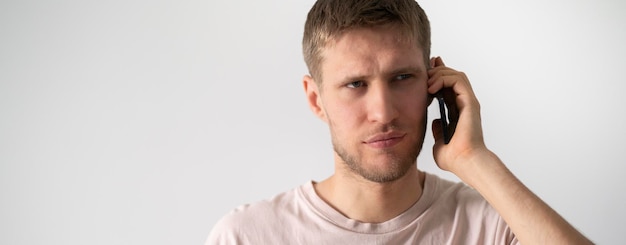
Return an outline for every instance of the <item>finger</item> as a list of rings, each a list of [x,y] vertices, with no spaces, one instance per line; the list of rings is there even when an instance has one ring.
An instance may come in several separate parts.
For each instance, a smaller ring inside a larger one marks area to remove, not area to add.
[[[460,74],[456,73],[450,74],[438,73],[431,77],[428,81],[428,93],[435,93],[443,88],[451,88],[458,94],[465,94],[469,92],[471,93],[471,88],[468,81],[466,81],[464,76]]]
[[[428,75],[431,76],[437,73],[442,72],[447,73],[458,72],[460,72],[449,67],[441,66],[436,66],[438,67],[434,67],[428,70]]]
[[[433,82],[436,79],[432,79],[439,76],[458,76],[462,78],[462,80],[466,82],[471,86],[470,82],[469,84],[469,79],[465,73],[460,71],[455,70],[448,67],[444,67],[440,66],[441,67],[434,68],[428,71],[429,78],[428,82],[429,84]]]
[[[461,72],[442,71],[437,73],[430,77],[427,82],[428,86],[428,92],[433,94],[437,92],[443,88],[452,88],[457,95],[466,94],[471,96],[475,95],[474,94],[473,90],[465,74]]]
[[[427,84],[430,86],[435,82],[441,77],[446,76],[458,76],[461,78],[465,79],[466,77],[463,73],[452,69],[447,67],[443,67],[439,66],[441,67],[434,68],[428,71],[428,77]]]
[[[439,55],[437,58],[436,56],[435,63],[435,67],[444,66],[445,68],[445,65],[442,58]]]

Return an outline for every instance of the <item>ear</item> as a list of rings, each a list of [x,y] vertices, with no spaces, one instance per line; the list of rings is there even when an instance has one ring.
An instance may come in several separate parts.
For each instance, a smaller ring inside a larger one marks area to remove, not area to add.
[[[318,85],[310,75],[305,75],[303,79],[303,84],[308,103],[311,110],[316,116],[325,122],[327,122],[327,119],[321,99],[320,89],[319,89]]]

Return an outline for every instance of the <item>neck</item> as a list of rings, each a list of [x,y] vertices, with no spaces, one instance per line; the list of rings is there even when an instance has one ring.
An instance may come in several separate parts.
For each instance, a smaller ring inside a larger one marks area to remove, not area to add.
[[[340,163],[336,165],[336,171],[334,175],[320,183],[316,184],[315,188],[319,196],[330,205],[347,217],[361,222],[370,223],[379,223],[387,221],[399,215],[411,207],[418,200],[421,195],[425,177],[425,173],[418,171],[417,167],[412,167],[405,175],[398,179],[390,182],[380,183],[367,180],[353,173]]]

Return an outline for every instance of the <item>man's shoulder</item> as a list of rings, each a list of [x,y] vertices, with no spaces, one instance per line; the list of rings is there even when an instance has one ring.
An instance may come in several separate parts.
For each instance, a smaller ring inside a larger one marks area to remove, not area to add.
[[[248,223],[252,221],[263,220],[262,218],[272,218],[285,213],[285,212],[293,209],[296,204],[299,197],[299,188],[295,188],[290,190],[283,192],[266,199],[251,203],[242,205],[234,209],[225,215],[220,221],[221,223],[232,224]]]
[[[462,182],[456,182],[439,177],[435,175],[430,175],[427,177],[432,178],[430,182],[433,189],[432,195],[434,199],[433,206],[443,208],[447,207],[451,209],[456,209],[456,212],[463,210],[469,214],[475,214],[476,211],[487,212],[497,215],[489,203],[484,198],[481,194],[471,187]]]
[[[446,237],[451,236],[462,238],[469,243],[483,243],[484,239],[491,241],[496,241],[508,244],[515,238],[510,229],[499,214],[486,200],[479,192],[462,182],[455,182],[435,176],[430,176],[431,178],[432,195],[434,199],[424,220],[423,226],[444,228],[442,229],[446,231],[455,231],[455,233],[445,235]]]
[[[300,192],[301,186],[296,188],[280,193],[270,198],[247,204],[242,205],[234,209],[222,217],[215,225],[211,231],[207,244],[220,244],[249,243],[255,241],[247,241],[248,237],[256,237],[266,234],[276,227],[275,225],[293,219],[301,205],[302,200]]]

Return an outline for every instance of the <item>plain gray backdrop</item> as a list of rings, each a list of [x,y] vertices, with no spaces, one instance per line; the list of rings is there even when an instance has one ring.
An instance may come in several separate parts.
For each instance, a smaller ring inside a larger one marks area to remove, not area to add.
[[[215,222],[236,206],[270,197],[309,181],[326,179],[334,168],[327,126],[309,111],[300,80],[307,71],[301,56],[301,40],[304,22],[313,0],[175,1],[126,0],[122,1],[37,0],[27,1],[5,0],[0,2],[0,244],[202,244]],[[617,244],[623,241],[626,200],[624,159],[626,130],[624,68],[626,64],[626,2],[606,0],[565,1],[427,0],[420,2],[432,22],[432,55],[442,56],[447,65],[466,72],[482,105],[483,125],[487,145],[502,158],[512,171],[528,186],[588,237],[600,244]],[[431,157],[432,136],[429,132],[417,165],[422,169],[455,180],[453,175],[438,170]],[[430,119],[437,117],[436,107],[431,106]]]

